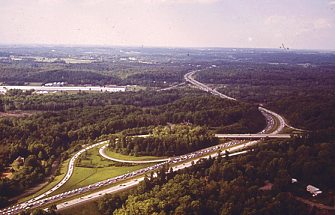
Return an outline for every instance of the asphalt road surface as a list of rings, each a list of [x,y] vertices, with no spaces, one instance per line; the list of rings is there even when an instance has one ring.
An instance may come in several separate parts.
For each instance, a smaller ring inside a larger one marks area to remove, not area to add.
[[[107,144],[103,146],[99,149],[99,154],[103,157],[109,160],[117,162],[126,163],[138,164],[153,163],[164,162],[169,160],[169,158],[163,159],[147,160],[140,160],[136,161],[126,160],[117,159],[109,156],[105,153],[105,149],[106,149],[108,145]]]
[[[102,141],[79,151],[71,158],[66,176],[54,187],[48,191],[26,202],[19,204],[0,210],[0,214],[17,214],[25,210],[32,208],[42,207],[46,204],[59,201],[72,196],[90,191],[93,191],[98,188],[105,186],[109,186],[127,180],[123,184],[107,188],[97,192],[66,202],[57,205],[57,208],[61,209],[90,200],[91,199],[96,198],[107,193],[117,192],[124,189],[127,189],[139,183],[143,178],[127,181],[131,178],[141,176],[146,173],[156,170],[166,164],[172,165],[174,171],[189,167],[192,163],[202,158],[214,157],[218,155],[218,150],[224,150],[225,152],[229,152],[229,156],[232,156],[247,153],[247,151],[240,151],[245,148],[259,143],[259,141],[251,141],[247,142],[243,141],[232,141],[184,155],[165,159],[160,163],[152,166],[102,181],[83,187],[52,196],[49,195],[67,182],[72,175],[75,161],[82,153],[89,149],[108,143],[107,141]],[[260,134],[268,132],[272,130],[271,134],[277,134],[282,131],[286,124],[283,118],[278,114],[263,107],[259,107],[260,110],[266,118],[267,122],[267,126]],[[193,79],[193,75],[198,71],[193,71],[185,75],[185,80],[200,89],[226,99],[235,100],[237,99],[225,95]],[[280,124],[276,126],[275,119]]]

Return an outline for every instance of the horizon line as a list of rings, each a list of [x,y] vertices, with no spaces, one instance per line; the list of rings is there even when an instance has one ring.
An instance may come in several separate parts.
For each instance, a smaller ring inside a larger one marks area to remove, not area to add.
[[[3,48],[4,46],[11,47],[18,46],[23,47],[27,47],[31,48],[36,47],[59,47],[68,48],[75,47],[80,48],[78,47],[86,48],[84,47],[91,48],[99,48],[103,47],[108,48],[152,48],[175,49],[255,49],[271,50],[286,51],[281,48],[269,47],[240,47],[218,46],[175,46],[153,45],[123,45],[101,44],[68,44],[66,43],[62,44],[40,43],[0,43],[0,48]],[[320,48],[316,49],[310,48],[290,48],[287,51],[316,51],[331,52],[335,52],[335,49],[324,49]]]

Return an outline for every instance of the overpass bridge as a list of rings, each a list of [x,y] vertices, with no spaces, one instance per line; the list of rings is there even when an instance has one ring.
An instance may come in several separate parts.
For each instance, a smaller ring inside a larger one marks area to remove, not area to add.
[[[292,138],[290,134],[215,134],[216,137],[221,138],[241,139],[252,139],[269,138],[286,139]]]

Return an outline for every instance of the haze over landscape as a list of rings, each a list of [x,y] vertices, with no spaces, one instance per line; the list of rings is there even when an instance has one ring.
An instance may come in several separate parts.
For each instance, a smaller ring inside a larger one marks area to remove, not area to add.
[[[329,0],[239,0],[104,0],[1,0],[0,13],[0,44],[52,44],[75,45],[104,45],[185,47],[230,47],[253,48],[278,48],[282,43],[294,49],[335,49],[334,37],[335,33],[335,1]]]
[[[334,0],[0,0],[0,215],[184,215],[335,215],[335,29]]]

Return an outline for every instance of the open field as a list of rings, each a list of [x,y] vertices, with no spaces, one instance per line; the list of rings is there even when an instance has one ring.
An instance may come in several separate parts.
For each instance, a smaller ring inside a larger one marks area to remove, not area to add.
[[[101,157],[98,152],[98,148],[93,148],[86,153],[81,156],[74,170],[73,174],[69,180],[59,189],[53,194],[61,193],[69,190],[74,189],[92,184],[103,180],[130,172],[150,166],[153,164],[133,165],[128,165],[122,166],[114,162],[109,161]]]

